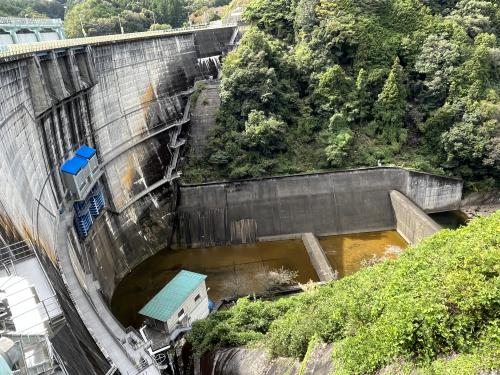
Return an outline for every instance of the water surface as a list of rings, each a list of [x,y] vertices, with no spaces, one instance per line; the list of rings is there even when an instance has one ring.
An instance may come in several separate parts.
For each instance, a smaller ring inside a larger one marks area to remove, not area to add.
[[[368,260],[374,256],[381,257],[394,258],[408,245],[404,239],[394,230],[392,231],[385,231],[355,234],[351,234],[337,235],[319,238],[321,244],[333,269],[338,271],[340,278],[350,275],[359,270],[363,262]]]
[[[204,274],[208,276],[206,281],[209,297],[215,301],[225,297],[241,296],[264,292],[267,286],[266,277],[270,270],[282,268],[298,272],[297,282],[305,283],[310,280],[318,281],[318,277],[310,261],[307,253],[301,240],[286,240],[288,241],[262,242],[254,244],[225,246],[208,248],[172,250],[164,250],[143,262],[128,275],[124,279],[118,286],[113,296],[111,305],[112,311],[117,318],[125,327],[130,326],[139,327],[143,320],[137,313],[156,293],[182,269]]]
[[[467,224],[468,218],[464,212],[456,210],[458,211],[452,211],[430,214],[429,216],[440,225],[445,228],[452,229],[456,229],[461,226]]]

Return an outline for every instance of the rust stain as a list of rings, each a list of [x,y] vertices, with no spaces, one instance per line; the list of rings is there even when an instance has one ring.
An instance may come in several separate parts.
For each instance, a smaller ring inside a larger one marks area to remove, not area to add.
[[[17,241],[21,240],[21,239],[17,230],[11,220],[7,217],[3,215],[0,215],[0,227],[4,229],[3,230],[6,236],[11,239]]]
[[[127,164],[125,169],[122,174],[121,179],[121,184],[124,189],[124,190],[129,191],[132,189],[133,184],[135,175],[136,175],[136,169],[133,156],[132,155],[128,155],[127,160]]]
[[[55,250],[50,246],[41,238],[37,238],[27,224],[23,222],[22,226],[23,230],[22,238],[26,240],[30,240],[37,248],[43,250],[49,258],[51,262],[55,265],[57,265],[57,260]]]
[[[2,229],[4,235],[8,238],[8,242],[14,243],[20,241],[27,240],[31,241],[33,245],[45,252],[53,264],[56,265],[57,261],[54,249],[50,246],[42,239],[37,238],[28,224],[24,221],[20,223],[22,229],[18,230],[11,219],[7,216],[0,214],[0,226]]]
[[[146,90],[144,94],[141,97],[141,103],[144,116],[146,120],[147,121],[151,104],[153,103],[153,99],[155,98],[155,93],[152,85],[149,85]]]

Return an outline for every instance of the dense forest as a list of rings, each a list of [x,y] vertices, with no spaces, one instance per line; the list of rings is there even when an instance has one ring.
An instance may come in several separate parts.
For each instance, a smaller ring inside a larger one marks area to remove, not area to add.
[[[500,26],[500,4],[494,0],[340,0],[251,0],[243,17],[250,26],[237,49],[226,57],[223,65],[221,91],[222,101],[217,128],[212,132],[207,159],[191,161],[186,177],[189,181],[226,178],[233,179],[267,175],[366,166],[395,165],[461,176],[472,186],[487,188],[499,183],[500,159],[500,51],[498,41]]]
[[[39,18],[63,18],[64,16],[66,0],[0,0],[0,16]]]
[[[229,0],[100,0],[71,0],[65,19],[65,31],[69,37],[83,37],[82,24],[88,36],[112,34],[121,32],[120,23],[125,32],[134,32],[175,28],[188,25],[188,14],[204,14],[209,8],[228,4]],[[212,17],[202,20],[207,22],[214,19],[212,12]]]
[[[83,37],[83,29],[88,36],[115,34],[121,32],[120,25],[125,32],[135,32],[151,30],[163,30],[187,25],[190,20],[197,22],[209,22],[221,17],[214,9],[227,5],[230,0],[137,0],[133,1],[125,0],[0,0],[0,16],[43,18],[64,18],[64,27],[68,37]]]
[[[198,354],[215,348],[250,345],[267,348],[274,356],[287,356],[307,359],[312,348],[320,341],[333,344],[333,367],[336,374],[391,374],[462,375],[493,374],[500,366],[500,322],[498,313],[500,309],[499,269],[500,261],[499,233],[500,211],[487,218],[477,218],[466,227],[456,230],[443,230],[414,247],[407,249],[398,259],[386,261],[363,269],[353,275],[320,287],[305,287],[305,292],[299,295],[270,302],[241,299],[233,308],[216,313],[205,320],[195,322],[189,338]]]

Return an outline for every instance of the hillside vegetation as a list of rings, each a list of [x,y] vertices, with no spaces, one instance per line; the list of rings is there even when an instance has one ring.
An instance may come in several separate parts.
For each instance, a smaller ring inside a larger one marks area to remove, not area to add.
[[[0,16],[14,17],[45,18],[63,18],[65,9],[66,0],[0,0]]]
[[[196,322],[188,339],[192,342],[195,350],[200,353],[220,347],[231,347],[244,345],[263,346],[275,356],[305,357],[310,342],[322,341],[333,344],[333,361],[335,374],[370,374],[389,365],[393,374],[479,374],[483,370],[500,369],[500,211],[488,218],[477,218],[466,227],[456,230],[444,230],[405,251],[398,259],[390,260],[362,270],[351,276],[308,291],[300,295],[271,302],[251,302],[247,299],[240,299],[236,306],[229,310],[216,313],[206,320]]]
[[[88,36],[121,33],[120,22],[125,32],[137,32],[151,30],[164,30],[188,25],[188,15],[191,14],[191,21],[196,21],[200,23],[204,23],[220,18],[215,9],[228,4],[229,0],[98,0],[72,0],[65,17],[65,30],[70,37],[83,37],[82,24]]]
[[[500,4],[494,0],[339,0],[251,0],[243,16],[249,27],[238,49],[226,57],[223,65],[221,90],[222,102],[217,126],[212,135],[207,160],[193,161],[187,176],[191,181],[225,178],[235,179],[256,176],[375,165],[379,162],[461,176],[469,182],[480,181],[488,186],[499,184],[500,158],[500,50],[498,44],[500,21]]]

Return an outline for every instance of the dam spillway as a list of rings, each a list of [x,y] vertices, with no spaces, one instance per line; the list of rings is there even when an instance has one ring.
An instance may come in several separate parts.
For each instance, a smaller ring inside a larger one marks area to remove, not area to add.
[[[126,373],[144,360],[151,371],[155,364],[143,349],[136,349],[127,344],[131,334],[117,323],[107,308],[118,283],[138,265],[165,247],[211,247],[217,245],[235,245],[307,232],[323,235],[395,229],[397,224],[389,193],[397,189],[428,213],[458,209],[463,183],[455,179],[396,168],[379,168],[187,186],[179,186],[180,167],[191,123],[189,101],[195,82],[217,75],[215,60],[231,48],[237,27],[233,26],[128,36],[61,41],[50,47],[39,46],[0,56],[0,161],[0,241],[4,246],[25,238],[32,242],[53,285],[64,314],[65,322],[52,339],[55,351],[72,366],[71,374],[102,374],[115,367]],[[96,220],[87,238],[81,242],[72,225],[71,199],[59,173],[59,167],[83,144],[96,148],[100,167],[96,180],[102,185],[107,208]]]

